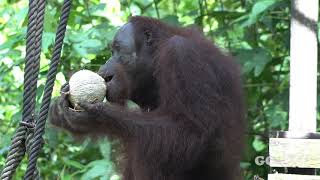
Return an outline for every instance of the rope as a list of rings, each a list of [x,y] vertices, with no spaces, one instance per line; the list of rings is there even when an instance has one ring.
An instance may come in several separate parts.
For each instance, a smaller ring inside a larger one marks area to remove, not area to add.
[[[58,66],[60,59],[63,42],[65,35],[66,28],[69,15],[71,7],[71,0],[65,0],[62,9],[61,17],[60,18],[60,22],[57,30],[55,44],[52,58],[50,66],[47,77],[46,85],[45,86],[44,95],[41,106],[38,120],[37,120],[34,133],[32,144],[30,148],[31,150],[29,158],[29,162],[28,164],[26,173],[24,177],[25,180],[29,180],[33,179],[33,176],[36,169],[36,165],[39,154],[43,144],[43,136],[50,103],[51,99],[51,95],[53,90],[54,82],[56,77]]]
[[[33,72],[31,80],[31,90],[30,90],[32,94],[31,97],[33,97],[33,103],[31,103],[32,115],[32,119],[34,120],[30,123],[33,123],[37,120],[34,116],[34,112],[36,104],[36,100],[37,84],[39,72],[40,65],[41,47],[42,41],[43,27],[45,11],[46,0],[38,0],[37,4],[38,6],[37,22],[36,23],[34,42],[35,43],[33,51],[34,51]],[[26,140],[25,142],[26,150],[29,157],[31,152],[30,146],[31,148],[32,138],[34,133],[33,129],[28,129],[27,133],[26,134]],[[34,179],[40,179],[38,169],[36,169],[34,173]]]
[[[40,56],[34,56],[35,49],[41,49],[41,43],[35,43],[36,40],[42,39],[42,27],[43,23],[39,23],[37,26],[38,19],[44,16],[40,14],[44,11],[45,5],[39,3],[35,0],[29,0],[28,22],[27,39],[26,48],[24,83],[23,106],[22,119],[21,123],[17,129],[12,141],[4,168],[1,174],[1,180],[6,180],[11,179],[17,167],[20,163],[24,156],[26,149],[25,144],[25,138],[28,128],[30,128],[33,121],[33,115],[35,108],[36,93],[32,93],[32,89],[36,88],[37,84],[32,77],[38,76],[39,67],[37,70],[38,66],[34,64],[40,61]],[[40,47],[36,47],[37,44]]]
[[[65,0],[62,8],[62,12],[56,35],[55,45],[48,74],[44,92],[44,96],[41,105],[40,112],[38,118],[35,118],[36,94],[40,63],[41,45],[43,30],[45,7],[46,0],[29,0],[28,24],[26,50],[24,84],[22,120],[12,140],[6,161],[0,177],[1,180],[7,180],[11,179],[18,166],[23,158],[26,151],[28,152],[29,160],[26,172],[24,179],[30,180],[33,179],[40,179],[39,172],[37,169],[37,159],[43,144],[43,139],[42,137],[44,133],[46,120],[48,113],[52,93],[59,62],[68,19],[71,7],[71,0]],[[34,122],[36,122],[34,130]]]

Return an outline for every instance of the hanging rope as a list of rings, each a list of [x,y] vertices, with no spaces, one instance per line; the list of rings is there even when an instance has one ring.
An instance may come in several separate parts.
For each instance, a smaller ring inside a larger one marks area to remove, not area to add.
[[[49,107],[51,100],[51,96],[57,72],[58,65],[60,61],[61,52],[68,19],[71,7],[71,0],[65,0],[62,9],[62,11],[56,35],[55,44],[44,92],[44,96],[42,102],[38,118],[35,118],[36,94],[40,63],[41,45],[45,8],[45,0],[29,0],[28,24],[25,63],[24,88],[23,103],[22,120],[13,138],[5,164],[0,177],[1,180],[7,180],[11,179],[17,167],[23,158],[26,151],[28,151],[29,161],[24,179],[39,179],[39,174],[36,165],[38,156],[43,144],[43,137]]]
[[[24,75],[24,86],[23,103],[22,120],[20,125],[17,130],[15,135],[12,140],[12,141],[4,168],[1,174],[1,179],[4,180],[11,179],[17,167],[20,163],[24,156],[26,149],[25,144],[25,139],[28,128],[32,128],[32,123],[34,122],[33,117],[35,106],[35,101],[36,95],[30,91],[32,91],[32,86],[35,85],[33,79],[34,76],[38,76],[38,70],[34,69],[36,62],[40,61],[34,58],[37,57],[34,55],[36,42],[35,44],[35,32],[40,32],[35,28],[40,27],[36,25],[39,11],[43,12],[45,11],[38,8],[43,6],[39,6],[40,4],[35,0],[34,1],[30,0],[29,2],[28,21],[27,40],[26,47],[26,51]],[[41,40],[43,38],[41,33],[37,35],[39,35]]]
[[[39,117],[36,123],[31,149],[27,171],[24,178],[26,180],[31,180],[35,171],[36,167],[36,162],[43,144],[43,136],[45,128],[45,125],[51,100],[51,96],[57,72],[59,61],[60,63],[60,57],[67,24],[68,19],[71,7],[71,0],[65,0],[62,9],[61,17],[60,18],[60,22],[57,30],[55,44],[52,58],[49,70],[45,87],[44,94],[40,110]]]

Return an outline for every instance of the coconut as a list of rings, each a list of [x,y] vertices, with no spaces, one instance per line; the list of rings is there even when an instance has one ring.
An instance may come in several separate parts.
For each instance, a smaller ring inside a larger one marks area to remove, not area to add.
[[[69,89],[70,87],[69,95],[69,99],[71,103],[75,109],[80,109],[79,107],[79,103],[91,103],[102,102],[104,99],[106,95],[106,85],[104,79],[96,73],[93,72],[89,70],[81,70],[72,75],[72,76],[69,81]]]

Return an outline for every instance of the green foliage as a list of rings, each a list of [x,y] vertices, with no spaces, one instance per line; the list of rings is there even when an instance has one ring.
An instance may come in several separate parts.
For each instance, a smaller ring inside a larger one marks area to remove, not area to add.
[[[251,10],[250,14],[248,14],[249,18],[248,19],[244,24],[245,26],[249,26],[255,23],[260,20],[261,14],[265,13],[270,8],[277,3],[279,3],[279,0],[260,0],[262,1],[257,1],[253,6]]]
[[[254,158],[258,156],[267,156],[268,138],[268,132],[272,130],[285,130],[287,126],[288,111],[289,53],[289,15],[290,0],[251,0],[243,1],[221,0],[176,0],[172,1],[156,0],[133,0],[129,1],[109,0],[74,1],[69,23],[59,72],[54,90],[54,96],[58,96],[60,88],[74,71],[85,68],[95,70],[110,57],[109,44],[118,27],[122,24],[132,15],[141,15],[157,17],[171,24],[185,26],[195,24],[201,27],[207,36],[224,50],[234,55],[242,66],[248,111],[247,112],[248,127],[247,146],[241,166],[243,170],[244,179],[252,179],[254,175],[266,178],[268,166],[259,166],[254,163]],[[14,130],[21,118],[22,91],[25,48],[25,40],[27,19],[27,0],[18,1],[2,0],[0,4],[0,127],[0,170],[4,162],[9,148],[10,140]],[[75,179],[120,179],[110,158],[114,153],[117,143],[106,140],[95,142],[87,140],[79,144],[67,134],[53,128],[48,125],[45,136],[45,144],[39,160],[39,166],[41,174],[44,179],[60,179],[64,180]],[[51,54],[62,1],[48,1],[45,18],[45,30],[42,45],[40,82],[38,84],[38,103],[41,98],[49,61]],[[26,159],[15,174],[15,179],[20,179],[26,167]],[[128,102],[131,107],[137,107],[133,102]]]

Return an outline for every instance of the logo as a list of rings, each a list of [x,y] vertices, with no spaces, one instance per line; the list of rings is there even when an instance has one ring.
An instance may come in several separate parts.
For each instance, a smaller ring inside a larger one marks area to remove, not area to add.
[[[255,164],[259,166],[262,166],[266,164],[266,165],[270,165],[270,157],[269,156],[267,157],[261,156],[257,156],[255,159]]]

